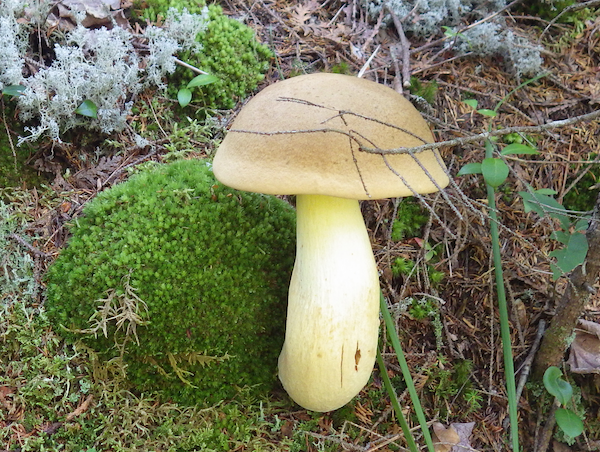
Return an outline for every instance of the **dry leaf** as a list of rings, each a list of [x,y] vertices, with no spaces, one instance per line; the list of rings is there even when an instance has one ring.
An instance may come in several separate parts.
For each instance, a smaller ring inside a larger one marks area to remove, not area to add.
[[[296,25],[302,27],[306,22],[310,20],[313,12],[317,11],[320,7],[319,1],[314,0],[310,0],[304,3],[299,4],[291,11],[291,15],[290,20]]]
[[[589,373],[600,373],[600,324],[586,320],[580,319],[579,324],[580,328],[576,329],[575,334],[575,338],[571,345],[569,358],[567,362],[570,366],[571,372],[584,374]]]
[[[447,428],[444,427],[442,423],[437,422],[432,424],[433,430],[433,438],[435,452],[450,452],[455,444],[459,444],[460,438],[456,430],[451,426]]]
[[[76,25],[75,14],[78,11],[84,11],[86,15],[81,24],[87,28],[98,28],[103,26],[110,30],[113,27],[113,18],[121,28],[129,28],[129,22],[123,12],[121,0],[61,0],[55,4],[47,18],[47,25],[51,28],[57,28],[67,31],[74,29]],[[125,7],[129,4],[125,1]]]
[[[104,181],[106,181],[119,167],[124,157],[117,155],[109,157],[101,157],[98,163],[94,166],[80,171],[73,175],[70,181],[76,188],[89,188],[98,189],[98,183],[101,186]]]
[[[474,450],[471,446],[470,442],[470,438],[475,424],[473,421],[469,423],[452,423],[451,426],[458,434],[460,440],[451,450],[451,452],[473,452]]]

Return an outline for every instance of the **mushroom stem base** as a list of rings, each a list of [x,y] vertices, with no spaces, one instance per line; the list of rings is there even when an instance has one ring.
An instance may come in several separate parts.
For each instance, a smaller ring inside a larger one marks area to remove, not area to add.
[[[375,363],[379,324],[379,277],[371,246],[358,201],[319,195],[298,195],[297,200],[297,255],[290,286],[285,343],[279,358],[279,377],[285,389],[295,402],[309,410],[325,412],[339,408],[356,396],[368,381]]]

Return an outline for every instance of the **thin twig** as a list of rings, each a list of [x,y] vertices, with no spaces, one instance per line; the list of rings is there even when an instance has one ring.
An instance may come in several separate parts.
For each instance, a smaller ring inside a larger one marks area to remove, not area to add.
[[[325,127],[321,128],[277,131],[256,131],[244,129],[232,129],[228,132],[248,133],[267,136],[305,133],[338,133],[349,137],[359,144],[359,149],[364,152],[383,155],[396,154],[412,154],[448,146],[457,146],[481,141],[496,136],[502,136],[514,133],[526,133],[530,134],[541,133],[548,130],[569,126],[581,122],[590,121],[600,117],[600,110],[596,110],[590,113],[569,118],[550,122],[536,126],[518,126],[483,132],[479,134],[439,142],[427,143],[413,147],[403,147],[384,149],[366,146],[358,141],[356,131],[350,130],[349,131]],[[424,142],[424,140],[408,130],[397,126],[346,110],[338,110],[338,114],[324,122],[339,116],[350,115],[378,123],[383,125],[406,133]],[[280,98],[279,101],[286,101],[295,102],[309,106],[334,110],[334,109],[300,99],[290,98]]]
[[[529,353],[522,365],[521,371],[521,375],[519,381],[517,389],[517,400],[519,400],[531,370],[533,361],[538,349],[546,327],[546,323],[543,319],[539,321],[536,336],[532,345]]]
[[[175,63],[185,68],[192,70],[192,71],[202,75],[209,75],[208,73],[204,71],[177,58],[174,58]]]
[[[405,88],[410,88],[410,44],[405,35],[401,21],[388,5],[386,6],[391,15],[400,40],[401,50],[402,71],[401,75],[402,81],[402,86]]]
[[[35,255],[43,258],[46,259],[50,257],[48,254],[41,251],[34,247],[17,234],[13,233],[12,233],[7,236],[15,241],[29,250],[29,251]]]
[[[547,415],[547,420],[534,450],[537,452],[545,452],[548,450],[556,422],[555,417],[555,413],[560,404],[556,398],[552,405],[550,410]]]
[[[569,126],[579,122],[590,121],[600,117],[600,110],[596,110],[590,113],[566,119],[553,121],[537,126],[518,126],[485,132],[471,136],[458,138],[434,143],[429,143],[414,147],[402,147],[384,150],[380,149],[361,147],[361,150],[365,152],[384,155],[389,154],[396,154],[415,153],[447,146],[454,146],[481,141],[496,136],[502,136],[514,133],[540,133],[549,130]]]

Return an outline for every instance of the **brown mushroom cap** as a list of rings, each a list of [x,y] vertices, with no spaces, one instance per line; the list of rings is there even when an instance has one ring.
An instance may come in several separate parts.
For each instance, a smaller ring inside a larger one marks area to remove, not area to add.
[[[420,193],[431,193],[449,184],[445,167],[436,151],[424,151],[414,154],[377,155],[361,151],[359,144],[368,148],[387,149],[416,146],[433,141],[433,136],[426,122],[412,104],[401,95],[386,86],[367,80],[340,74],[316,73],[296,77],[270,85],[248,102],[238,114],[215,156],[213,167],[216,179],[233,188],[269,194],[316,194],[355,199],[375,199],[413,195],[413,191]]]

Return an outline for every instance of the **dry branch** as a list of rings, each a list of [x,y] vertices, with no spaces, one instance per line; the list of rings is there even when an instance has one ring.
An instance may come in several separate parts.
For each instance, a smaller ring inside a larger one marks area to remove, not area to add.
[[[230,132],[244,133],[271,136],[276,135],[316,133],[336,133],[348,136],[352,140],[359,146],[359,150],[364,152],[383,155],[396,154],[411,154],[448,146],[455,146],[478,142],[497,136],[502,136],[515,133],[526,133],[530,134],[541,133],[549,130],[566,127],[581,122],[591,121],[600,117],[600,109],[589,113],[565,119],[553,121],[536,126],[518,126],[483,132],[479,134],[443,141],[425,144],[413,147],[403,147],[388,149],[382,149],[362,143],[359,138],[369,141],[352,129],[344,130],[335,128],[323,127],[308,129],[273,131],[260,131],[241,129],[230,129]],[[301,103],[311,107],[323,108],[338,112],[328,120],[347,115],[358,117],[369,121],[373,121],[397,130],[405,132],[418,139],[423,140],[411,132],[397,126],[346,110],[336,110],[332,108],[295,98],[281,98],[280,101]]]

